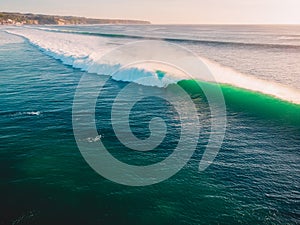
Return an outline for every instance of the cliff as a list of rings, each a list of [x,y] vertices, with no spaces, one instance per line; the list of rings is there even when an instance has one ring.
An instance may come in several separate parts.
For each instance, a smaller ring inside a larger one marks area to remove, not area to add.
[[[69,16],[44,15],[39,14],[35,14],[27,13],[29,14],[16,13],[4,12],[0,12],[0,24],[8,25],[12,24],[19,25],[25,24],[38,25],[61,25],[84,24],[150,24],[150,21],[134,20],[112,19],[97,19],[81,17]]]

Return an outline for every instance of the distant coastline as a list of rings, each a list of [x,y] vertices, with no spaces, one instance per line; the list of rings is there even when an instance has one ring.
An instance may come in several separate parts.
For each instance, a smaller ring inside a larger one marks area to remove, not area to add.
[[[0,25],[64,25],[87,24],[152,24],[148,21],[138,20],[112,19],[99,19],[82,17],[68,16],[49,15],[37,14],[28,13],[24,14],[22,13],[4,12],[0,12]]]

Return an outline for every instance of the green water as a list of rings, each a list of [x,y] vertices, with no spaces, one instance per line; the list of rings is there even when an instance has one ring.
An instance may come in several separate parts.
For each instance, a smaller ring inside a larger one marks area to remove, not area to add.
[[[200,89],[199,91],[199,86],[203,86],[209,89],[213,90],[219,87],[221,88],[227,107],[235,111],[248,112],[254,115],[266,118],[266,119],[275,120],[294,125],[297,127],[300,127],[300,105],[292,103],[267,95],[223,84],[216,85],[216,84],[191,80],[185,80],[178,82],[182,87],[194,97],[196,96],[205,97],[205,95]]]

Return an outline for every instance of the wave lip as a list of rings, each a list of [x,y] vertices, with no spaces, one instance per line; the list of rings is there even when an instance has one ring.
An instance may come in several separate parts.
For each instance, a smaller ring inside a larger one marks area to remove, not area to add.
[[[218,64],[209,60],[202,58],[203,62],[207,65],[210,70],[218,83],[226,84],[252,91],[257,92],[268,95],[296,104],[300,104],[300,91],[294,88],[288,87],[284,85],[277,83],[256,78],[256,77],[239,72],[231,68],[226,67]]]
[[[117,62],[108,62],[105,64],[99,64],[97,60],[110,51],[115,48],[110,44],[112,39],[105,37],[81,35],[70,33],[58,33],[32,29],[19,28],[6,31],[9,33],[24,37],[32,44],[37,47],[46,54],[60,60],[65,64],[73,66],[87,72],[100,74],[100,71],[107,71],[107,74],[111,74],[110,71],[120,70],[120,73],[112,75],[112,79],[120,81],[135,82],[143,85],[150,86],[165,87],[172,83],[176,83],[181,80],[192,79],[183,74],[179,74],[169,69],[163,70],[164,76],[160,78],[159,70],[154,66],[133,66],[125,68]],[[227,84],[244,89],[272,96],[276,98],[296,104],[300,104],[300,91],[277,83],[259,79],[249,75],[241,73],[231,68],[223,66],[206,58],[201,58],[213,75],[217,83]],[[203,77],[194,77],[194,79],[203,80]],[[146,81],[139,78],[147,78]],[[96,48],[98,51],[94,52]],[[142,82],[137,81],[142,80]]]

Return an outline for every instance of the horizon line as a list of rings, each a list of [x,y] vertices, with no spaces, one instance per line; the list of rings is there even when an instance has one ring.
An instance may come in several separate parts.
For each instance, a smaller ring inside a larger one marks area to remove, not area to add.
[[[227,26],[234,25],[249,25],[249,26],[253,25],[253,26],[257,25],[264,26],[276,26],[282,25],[295,26],[300,25],[300,23],[154,23],[150,20],[144,19],[139,19],[119,18],[103,18],[95,17],[72,15],[61,15],[55,14],[49,13],[51,14],[45,13],[41,13],[14,11],[1,11],[0,13],[11,13],[30,14],[40,15],[51,16],[72,17],[80,17],[90,19],[94,19],[113,20],[124,20],[143,21],[151,23],[149,24],[134,24],[137,25],[205,25],[229,25]],[[96,25],[98,24],[94,24],[92,25]],[[76,24],[79,25],[81,24]]]

